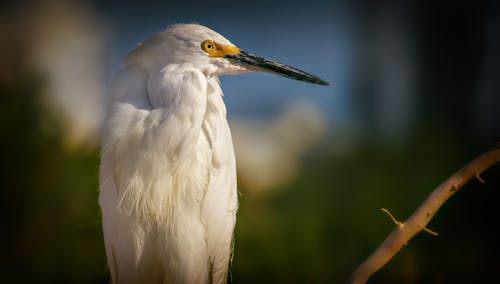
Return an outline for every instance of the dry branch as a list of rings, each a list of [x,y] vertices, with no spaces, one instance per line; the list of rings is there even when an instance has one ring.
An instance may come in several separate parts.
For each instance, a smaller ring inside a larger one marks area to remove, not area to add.
[[[401,222],[392,217],[397,226],[379,247],[356,269],[352,275],[350,283],[356,284],[361,283],[365,283],[369,277],[386,264],[412,237],[425,228],[437,211],[447,199],[453,195],[457,190],[472,178],[475,178],[484,183],[480,176],[480,174],[500,160],[500,147],[480,155],[454,174],[433,191],[414,213],[405,222]]]

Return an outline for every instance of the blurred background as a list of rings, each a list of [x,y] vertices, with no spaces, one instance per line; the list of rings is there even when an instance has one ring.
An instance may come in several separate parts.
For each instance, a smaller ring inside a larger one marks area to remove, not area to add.
[[[231,267],[231,283],[336,283],[345,281],[353,271],[395,227],[378,208],[387,207],[398,219],[405,220],[434,188],[477,155],[496,146],[500,138],[500,4],[496,1],[367,1],[193,1],[115,1],[41,0],[37,1],[3,1],[0,7],[0,157],[0,200],[2,217],[0,267],[4,283],[109,283],[98,206],[99,128],[104,114],[109,84],[123,57],[140,42],[175,22],[198,22],[221,33],[243,49],[309,71],[331,83],[331,87],[316,86],[267,74],[248,74],[221,77],[237,156],[240,199],[234,260]],[[437,238],[421,232],[392,261],[372,278],[370,283],[424,283],[491,282],[496,276],[500,254],[497,205],[500,200],[500,164],[481,174],[486,184],[473,180],[445,204],[428,227],[440,233]]]

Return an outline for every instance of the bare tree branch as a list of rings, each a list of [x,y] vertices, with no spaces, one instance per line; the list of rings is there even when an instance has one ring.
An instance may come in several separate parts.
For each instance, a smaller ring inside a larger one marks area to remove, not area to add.
[[[472,178],[475,178],[484,183],[480,175],[484,171],[499,161],[500,161],[500,148],[496,148],[479,156],[454,174],[433,191],[414,213],[404,222],[397,221],[387,210],[383,211],[396,223],[396,227],[392,232],[378,248],[356,269],[352,275],[350,283],[356,284],[361,283],[365,283],[369,277],[386,264],[412,237],[425,228],[437,211],[448,198],[452,196],[455,192]]]

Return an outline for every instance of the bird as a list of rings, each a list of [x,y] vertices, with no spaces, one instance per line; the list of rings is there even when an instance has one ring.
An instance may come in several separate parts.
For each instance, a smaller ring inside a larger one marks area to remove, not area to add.
[[[222,75],[258,71],[274,73],[285,77],[321,85],[329,85],[326,81],[293,67],[254,55],[239,48],[217,32],[198,24],[173,24],[140,44],[127,55],[112,81],[107,112],[102,128],[101,155],[99,174],[99,204],[101,208],[103,232],[107,261],[112,283],[226,283],[233,250],[233,234],[238,206],[235,156],[222,93],[218,77]]]

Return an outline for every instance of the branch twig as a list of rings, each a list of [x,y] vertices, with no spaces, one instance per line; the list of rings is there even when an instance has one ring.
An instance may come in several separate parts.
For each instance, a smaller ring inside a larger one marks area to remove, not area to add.
[[[415,235],[423,229],[431,234],[436,233],[429,230],[425,227],[445,201],[455,193],[462,186],[474,177],[484,184],[480,174],[500,160],[500,148],[496,148],[479,156],[454,174],[433,191],[414,213],[404,222],[397,221],[388,210],[383,210],[396,223],[396,227],[392,232],[378,248],[356,269],[352,275],[350,283],[356,284],[361,283],[365,283],[369,277],[382,267]]]

